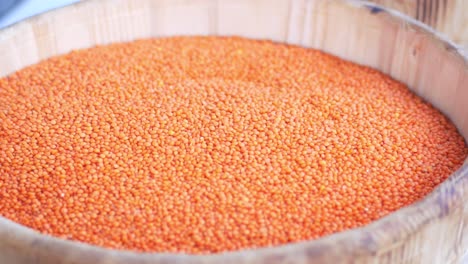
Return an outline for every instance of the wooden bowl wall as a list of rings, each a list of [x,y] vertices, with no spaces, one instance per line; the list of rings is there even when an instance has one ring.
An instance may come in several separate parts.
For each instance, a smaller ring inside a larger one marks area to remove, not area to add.
[[[447,35],[452,40],[466,49],[468,49],[468,1],[464,0],[384,0],[369,0],[380,5],[400,11],[426,24]]]
[[[358,1],[325,0],[98,0],[89,0],[30,19],[0,31],[0,76],[4,76],[41,60],[76,49],[114,42],[153,37],[179,35],[236,35],[260,39],[267,39],[320,49],[349,60],[376,68],[407,84],[416,93],[432,103],[454,122],[464,137],[468,140],[468,61],[455,46],[424,25],[400,14]],[[142,254],[132,252],[111,250],[43,235],[35,231],[0,217],[0,263],[98,263],[319,263],[458,263],[468,246],[468,165],[464,165],[427,197],[415,204],[402,209],[364,227],[335,234],[316,240],[274,247],[202,256],[148,253]]]

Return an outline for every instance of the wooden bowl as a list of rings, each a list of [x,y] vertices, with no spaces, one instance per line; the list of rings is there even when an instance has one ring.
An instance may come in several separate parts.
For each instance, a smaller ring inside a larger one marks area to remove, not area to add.
[[[468,61],[454,45],[423,24],[404,16],[361,1],[322,0],[90,0],[41,15],[0,31],[0,76],[4,76],[24,67],[52,56],[95,45],[151,37],[178,35],[233,35],[284,42],[320,49],[349,60],[376,68],[409,85],[410,89],[433,104],[452,120],[464,137],[468,140]],[[364,227],[335,234],[315,240],[273,247],[202,256],[177,254],[141,253],[112,250],[47,236],[0,217],[0,263],[72,263],[76,264],[95,263],[308,263],[458,263],[468,246],[468,165],[465,164],[427,197],[412,205],[397,211]]]

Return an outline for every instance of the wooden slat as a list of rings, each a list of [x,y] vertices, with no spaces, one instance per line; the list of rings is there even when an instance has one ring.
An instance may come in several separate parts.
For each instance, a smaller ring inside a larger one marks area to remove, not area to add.
[[[409,85],[412,90],[432,103],[452,119],[467,140],[468,137],[468,62],[452,44],[440,38],[430,29],[400,15],[360,1],[328,0],[90,0],[30,19],[0,32],[0,77],[49,57],[65,53],[71,50],[101,44],[147,37],[200,34],[236,35],[287,42],[320,49],[358,63],[374,67]],[[361,263],[459,263],[468,242],[468,165],[463,166],[429,196],[418,203],[395,212],[363,228],[342,232],[316,240],[276,247],[205,256],[188,256],[168,254],[141,254],[109,250],[75,242],[49,237],[0,217],[0,263],[72,263],[77,264],[94,263],[98,264],[133,263]],[[448,16],[448,10],[466,7],[466,0],[452,1],[447,6],[432,2],[432,6],[427,8],[416,7],[416,16],[450,32],[452,28],[432,17],[441,14]],[[452,16],[464,16],[463,12],[454,10]]]

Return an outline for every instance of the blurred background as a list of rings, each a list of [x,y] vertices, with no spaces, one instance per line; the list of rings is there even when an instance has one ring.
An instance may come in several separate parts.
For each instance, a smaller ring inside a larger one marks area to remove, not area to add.
[[[0,0],[0,28],[3,28],[21,20],[46,11],[64,6],[70,4],[75,3],[80,1],[78,0]]]

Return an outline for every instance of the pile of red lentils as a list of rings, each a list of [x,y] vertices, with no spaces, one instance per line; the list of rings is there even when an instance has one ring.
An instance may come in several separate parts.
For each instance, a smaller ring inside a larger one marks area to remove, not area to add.
[[[348,62],[319,51],[270,42],[230,37],[173,37],[100,46],[52,58],[21,70],[0,80],[0,215],[46,234],[112,248],[142,251],[183,252],[202,254],[268,246],[313,239],[333,233],[365,225],[425,196],[461,166],[468,153],[464,140],[446,117],[412,93],[402,84],[375,70]]]

